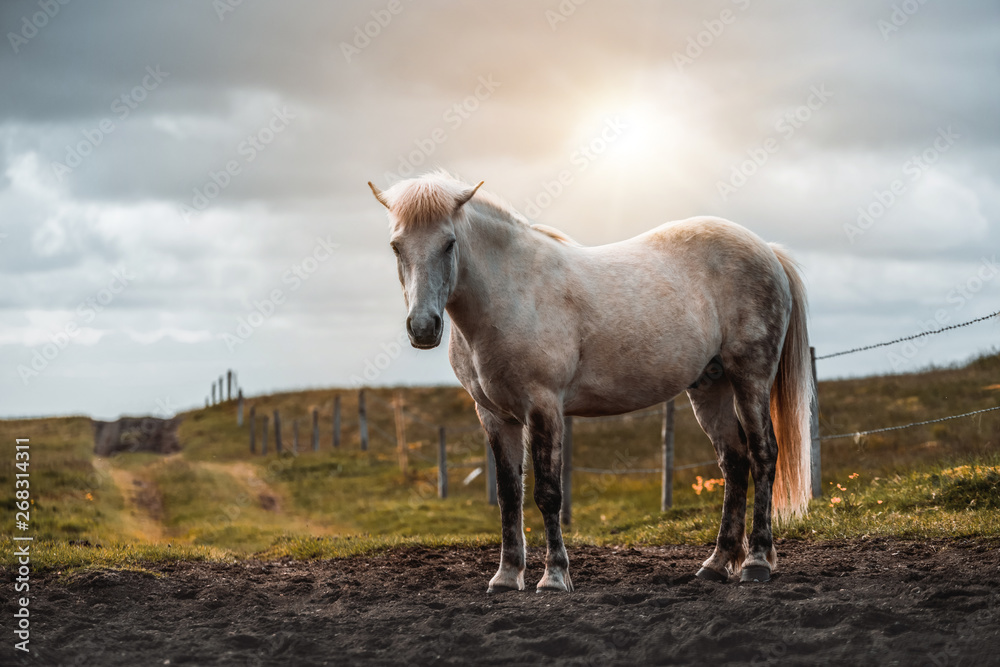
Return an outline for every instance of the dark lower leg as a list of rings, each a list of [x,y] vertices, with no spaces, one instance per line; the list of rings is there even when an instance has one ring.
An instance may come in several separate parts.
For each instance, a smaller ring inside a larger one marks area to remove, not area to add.
[[[766,567],[770,569],[775,565],[772,526],[772,490],[776,467],[777,445],[769,418],[762,437],[751,438],[750,446],[751,452],[751,470],[755,486],[753,524],[749,542],[750,552],[744,566],[754,565]]]
[[[726,575],[739,572],[746,554],[745,521],[749,467],[749,462],[745,454],[733,452],[725,455],[723,462],[723,475],[725,481],[723,511],[715,551],[702,566]]]
[[[480,415],[486,429],[496,465],[497,495],[501,516],[502,549],[499,569],[490,582],[488,592],[524,589],[525,549],[523,529],[523,468],[524,454],[521,425],[503,422],[491,414]]]
[[[548,418],[540,414],[533,414],[531,420],[531,446],[535,479],[534,498],[543,518],[546,534],[546,570],[538,585],[539,589],[573,590],[568,570],[568,558],[561,533],[560,515],[562,499],[561,479],[562,463],[561,456],[562,420],[557,418]]]
[[[502,525],[502,542],[501,565],[522,574],[525,567],[525,549],[523,539],[523,524],[522,509],[523,497],[522,466],[520,461],[515,465],[504,453],[501,447],[492,447],[497,467],[497,495],[500,508]]]

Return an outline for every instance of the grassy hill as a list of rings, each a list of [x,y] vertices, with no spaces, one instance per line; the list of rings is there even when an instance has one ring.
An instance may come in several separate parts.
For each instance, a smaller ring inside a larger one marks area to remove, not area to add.
[[[258,416],[281,411],[285,454],[276,456],[272,432],[267,457],[249,454],[247,426],[237,427],[235,401],[184,414],[179,436],[184,449],[176,455],[122,454],[109,459],[94,458],[90,420],[80,417],[0,421],[3,441],[31,438],[31,522],[36,541],[36,565],[139,561],[146,558],[216,558],[249,554],[306,556],[346,554],[403,542],[498,542],[499,511],[487,503],[483,475],[463,485],[463,477],[481,465],[485,451],[482,433],[468,428],[477,425],[472,399],[459,387],[429,387],[367,390],[371,444],[368,452],[359,451],[357,391],[336,389],[286,393],[248,399]],[[780,529],[782,535],[829,537],[856,535],[1000,535],[1000,412],[864,437],[826,441],[823,446],[824,498],[814,501],[808,517]],[[697,481],[722,477],[715,465],[677,472],[674,510],[659,513],[659,475],[576,473],[573,480],[574,522],[568,533],[569,543],[713,542],[721,508],[722,488]],[[912,374],[823,382],[819,388],[821,434],[847,433],[945,416],[999,405],[1000,355],[989,355],[962,366]],[[654,412],[616,420],[574,420],[574,466],[604,469],[652,468],[659,466],[660,415]],[[676,465],[713,460],[711,445],[695,422],[684,397],[677,400]],[[436,498],[438,424],[451,428],[447,448],[451,470],[449,499]],[[406,401],[407,474],[399,470],[391,400],[398,390]],[[530,500],[530,473],[526,522],[530,543],[541,543],[541,518]],[[339,394],[342,404],[342,447],[332,449],[332,403]],[[320,451],[310,451],[311,411],[320,410]],[[0,469],[0,486],[15,488],[12,455]],[[300,445],[297,455],[291,454],[293,422],[300,419]],[[15,499],[2,502],[12,521]]]

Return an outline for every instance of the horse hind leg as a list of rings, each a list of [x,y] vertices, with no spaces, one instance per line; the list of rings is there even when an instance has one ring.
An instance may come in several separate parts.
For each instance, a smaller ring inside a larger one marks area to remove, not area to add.
[[[696,574],[701,578],[713,581],[727,581],[731,575],[739,574],[749,548],[745,533],[745,521],[748,483],[750,465],[746,439],[736,417],[733,399],[733,389],[728,379],[721,375],[687,391],[697,420],[713,443],[724,479],[724,495],[722,516],[715,549]]]
[[[524,446],[522,438],[523,429],[520,424],[506,422],[477,405],[477,411],[487,434],[497,467],[497,495],[501,513],[502,537],[501,559],[498,570],[489,583],[488,594],[516,590],[525,590],[524,576],[526,557],[523,523],[523,496]]]
[[[772,520],[772,493],[776,470],[778,448],[770,414],[769,387],[765,380],[749,381],[734,386],[738,417],[746,435],[747,450],[749,454],[750,470],[754,483],[754,501],[753,524],[749,539],[749,552],[742,566],[742,581],[768,582],[771,572],[777,567],[777,554],[773,543]]]

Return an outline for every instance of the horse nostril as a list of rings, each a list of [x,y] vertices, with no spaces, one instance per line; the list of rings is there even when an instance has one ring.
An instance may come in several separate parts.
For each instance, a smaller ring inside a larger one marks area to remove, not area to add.
[[[413,317],[409,316],[406,319],[406,329],[408,333],[408,334],[413,335],[412,322],[412,318]]]
[[[436,333],[439,331],[442,325],[442,320],[440,316],[434,315],[433,319],[434,331]]]

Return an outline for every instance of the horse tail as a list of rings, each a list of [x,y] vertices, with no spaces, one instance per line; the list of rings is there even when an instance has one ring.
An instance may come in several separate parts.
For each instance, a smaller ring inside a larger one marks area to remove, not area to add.
[[[795,262],[782,247],[772,244],[772,248],[783,268],[788,280],[792,297],[792,311],[785,337],[775,380],[770,393],[770,409],[778,450],[776,471],[772,499],[774,510],[780,520],[793,518],[806,512],[811,493],[811,400],[815,390],[811,366],[811,358],[807,333],[805,289]]]

